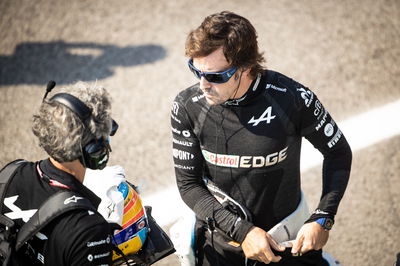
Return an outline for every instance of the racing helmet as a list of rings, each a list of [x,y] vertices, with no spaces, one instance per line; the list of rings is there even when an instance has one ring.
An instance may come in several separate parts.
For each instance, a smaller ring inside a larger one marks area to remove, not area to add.
[[[124,255],[135,254],[141,249],[146,240],[149,229],[149,225],[146,214],[145,208],[143,207],[141,199],[137,192],[129,182],[122,182],[117,189],[122,193],[124,200],[124,206],[122,224],[122,229],[114,233],[113,244],[117,246],[122,251]],[[114,251],[112,256],[113,261],[117,260],[122,257]]]

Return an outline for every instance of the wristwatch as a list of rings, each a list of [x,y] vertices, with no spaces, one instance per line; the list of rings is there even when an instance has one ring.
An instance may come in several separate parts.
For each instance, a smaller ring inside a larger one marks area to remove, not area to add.
[[[317,223],[321,225],[323,229],[327,231],[331,230],[334,223],[333,219],[326,217],[324,218],[320,218],[316,220]]]

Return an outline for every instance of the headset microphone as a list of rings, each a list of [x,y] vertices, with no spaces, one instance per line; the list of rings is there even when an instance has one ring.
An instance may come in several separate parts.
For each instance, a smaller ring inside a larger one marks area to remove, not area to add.
[[[44,101],[44,100],[47,96],[49,92],[51,92],[52,89],[56,86],[56,82],[52,80],[50,80],[47,85],[46,92],[44,96],[42,101]]]

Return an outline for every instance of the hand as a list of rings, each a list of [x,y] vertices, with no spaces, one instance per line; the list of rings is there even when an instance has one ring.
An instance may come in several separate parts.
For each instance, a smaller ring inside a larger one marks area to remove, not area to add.
[[[329,231],[324,230],[321,225],[316,222],[311,222],[303,225],[299,231],[295,240],[292,242],[293,246],[291,251],[293,255],[296,254],[296,257],[299,253],[301,255],[311,250],[320,250],[327,243],[329,236]]]
[[[247,258],[259,261],[268,264],[271,262],[277,262],[281,260],[281,256],[275,256],[270,247],[278,251],[284,251],[286,248],[278,244],[271,236],[271,235],[266,232],[262,229],[258,227],[253,227],[248,233],[242,243],[242,248],[244,253]]]

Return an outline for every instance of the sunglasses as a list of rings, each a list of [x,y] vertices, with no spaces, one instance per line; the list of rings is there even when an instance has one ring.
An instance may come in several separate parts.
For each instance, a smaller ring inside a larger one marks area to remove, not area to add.
[[[119,127],[119,126],[116,121],[112,119],[112,125],[111,129],[110,136],[114,136],[117,131]]]
[[[213,83],[218,83],[218,84],[227,82],[234,74],[237,70],[237,67],[234,66],[224,71],[220,72],[203,72],[199,70],[195,67],[193,65],[193,59],[190,59],[188,62],[189,69],[191,70],[197,79],[201,79],[201,77],[204,77],[208,82]]]

